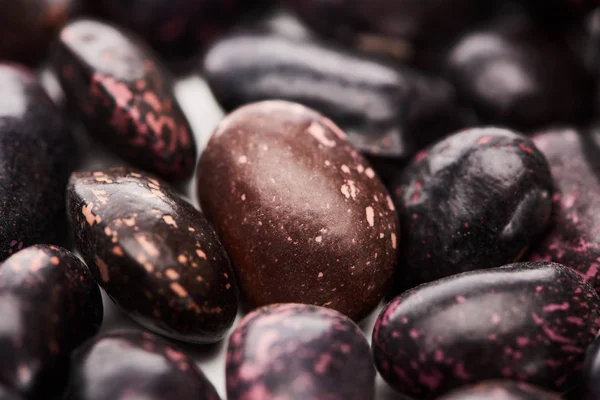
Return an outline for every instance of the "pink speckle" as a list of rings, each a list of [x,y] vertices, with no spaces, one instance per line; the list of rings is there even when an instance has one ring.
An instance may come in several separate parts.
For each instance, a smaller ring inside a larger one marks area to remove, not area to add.
[[[463,296],[460,295],[456,296],[456,302],[460,304],[465,302],[466,300],[467,299]]]
[[[564,199],[563,204],[564,208],[571,208],[574,204],[576,200],[576,198],[574,195],[570,194]]]
[[[409,333],[410,336],[414,339],[416,339],[420,337],[420,335],[419,331],[415,329],[411,329]]]
[[[314,371],[318,374],[323,374],[326,372],[327,368],[330,363],[332,359],[331,355],[329,354],[323,354],[319,359],[315,365],[314,367]]]
[[[430,375],[424,372],[419,373],[419,378],[418,378],[420,383],[426,386],[431,390],[435,390],[436,389],[440,386],[442,377],[441,376],[438,371],[434,371],[434,373]]]
[[[544,322],[543,318],[540,317],[534,312],[533,311],[531,315],[534,321],[537,325],[542,325]]]
[[[498,314],[494,313],[493,315],[492,313],[491,319],[492,323],[497,324],[499,324],[501,320],[501,318]]]
[[[529,339],[526,337],[518,337],[517,340],[517,344],[520,346],[525,346],[529,343]]]
[[[519,145],[519,149],[520,148],[526,152],[532,154],[530,153],[534,153],[533,152],[532,148],[528,146],[524,143],[520,143]]]
[[[583,320],[579,317],[574,316],[570,316],[566,318],[567,321],[576,325],[583,326],[584,324]]]
[[[317,122],[314,122],[307,128],[307,132],[312,136],[322,145],[326,147],[330,147],[331,148],[336,146],[336,141],[329,139],[326,135],[326,130],[322,125]]]
[[[561,335],[557,333],[552,330],[547,326],[543,326],[542,328],[544,332],[548,337],[551,340],[556,342],[565,343],[572,343],[572,340]]]
[[[471,375],[465,370],[465,365],[461,362],[460,362],[456,364],[454,371],[455,376],[466,381],[467,380],[471,379]]]
[[[493,138],[492,136],[486,135],[487,136],[483,136],[476,141],[476,144],[484,144],[490,142]]]
[[[427,151],[423,150],[419,152],[418,152],[414,158],[414,162],[417,163],[423,160],[427,155]]]
[[[366,207],[365,212],[366,210],[366,218],[369,225],[369,226],[373,227],[374,225],[374,210],[373,208],[369,206],[370,207]]]
[[[543,310],[547,312],[551,312],[555,311],[560,310],[564,311],[569,309],[569,304],[566,302],[565,302],[561,304],[550,304],[544,307]]]

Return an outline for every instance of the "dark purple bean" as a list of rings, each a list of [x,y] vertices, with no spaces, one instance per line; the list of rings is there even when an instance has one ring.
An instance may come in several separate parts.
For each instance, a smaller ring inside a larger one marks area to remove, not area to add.
[[[406,292],[387,305],[378,318],[373,335],[373,347],[376,365],[385,380],[397,390],[408,395],[427,399],[464,385],[490,379],[507,379],[523,381],[551,390],[564,391],[577,383],[583,362],[585,349],[593,340],[600,327],[600,297],[575,271],[560,264],[544,262],[529,262],[509,265],[501,268],[467,272],[423,285]]]
[[[37,243],[49,243],[63,245],[67,242],[67,222],[65,204],[65,190],[69,176],[77,160],[76,146],[68,124],[42,88],[34,75],[26,69],[13,65],[0,63],[0,177],[0,242],[0,260],[4,260],[16,251]]]
[[[88,343],[74,354],[70,383],[69,400],[197,400],[221,400],[213,386],[191,359],[170,343],[156,336],[146,332],[125,331],[106,334]]]
[[[375,58],[364,56],[316,41],[300,42],[273,35],[245,34],[231,37],[220,41],[207,52],[204,62],[205,75],[217,99],[225,109],[229,111],[245,104],[257,101],[275,99],[294,101],[315,109],[333,119],[348,135],[350,141],[363,153],[387,157],[410,157],[421,148],[444,135],[465,126],[467,122],[458,103],[454,88],[443,80],[431,77],[406,67],[383,63]]]
[[[557,129],[538,133],[532,140],[549,161],[557,192],[554,196],[554,210],[551,220],[551,229],[542,242],[535,247],[530,259],[560,262],[584,274],[585,278],[600,291],[600,222],[600,131],[580,132],[570,129]]]
[[[103,318],[103,309],[100,291],[88,269],[75,255],[65,249],[50,245],[38,245],[24,249],[7,259],[0,267],[0,386],[28,399],[48,399],[61,394],[66,384],[68,359],[74,349],[98,332]]]
[[[228,259],[214,231],[202,214],[159,181],[132,170],[114,168],[109,170],[73,174],[68,190],[69,211],[79,249],[96,279],[109,295],[129,316],[150,330],[183,341],[198,343],[214,342],[221,339],[233,323],[237,313],[238,297],[233,272]]]
[[[228,30],[251,6],[258,6],[261,2],[266,4],[266,0],[112,0],[98,0],[98,6],[109,19],[138,33],[163,56],[172,59],[190,58],[196,55],[202,49]]]
[[[331,36],[365,50],[380,53],[384,53],[397,57],[406,59],[427,44],[444,42],[487,13],[494,1],[483,2],[475,0],[303,0],[285,0],[284,2],[306,22],[320,33]]]
[[[124,159],[141,168],[157,174],[168,180],[179,180],[188,178],[193,174],[196,158],[196,145],[189,125],[173,93],[170,79],[167,73],[144,45],[120,30],[109,25],[91,20],[79,20],[68,25],[62,30],[53,63],[70,106],[77,110],[87,130]]]
[[[318,399],[339,400],[369,400],[375,397],[375,372],[368,344],[362,332],[351,320],[335,311],[320,307],[297,304],[281,304],[261,308],[246,316],[230,337],[226,365],[228,400]]]
[[[0,0],[0,60],[12,60],[29,64],[38,64],[44,58],[51,42],[62,25],[78,11],[80,0]]]
[[[391,198],[371,167],[349,143],[344,133],[332,122],[320,114],[299,104],[282,101],[265,101],[245,106],[228,115],[218,126],[201,158],[198,174],[197,189],[202,208],[215,226],[232,261],[242,290],[252,306],[286,302],[313,304],[335,309],[354,319],[360,319],[368,314],[382,298],[394,269],[397,243],[396,214]]]
[[[533,129],[550,123],[578,121],[586,118],[591,108],[592,82],[582,62],[562,39],[539,29],[528,21],[517,18],[508,18],[486,28],[469,33],[459,40],[448,53],[443,69],[461,94],[488,123],[500,124],[519,129]]]
[[[436,400],[561,400],[562,398],[559,394],[549,392],[523,382],[509,381],[487,381],[459,389]]]
[[[530,243],[540,235],[546,227],[551,213],[553,184],[547,161],[530,140],[509,130],[494,128],[476,128],[454,134],[418,154],[394,184],[394,193],[399,209],[402,235],[401,266],[397,277],[409,287],[465,271],[501,266],[520,258]]]

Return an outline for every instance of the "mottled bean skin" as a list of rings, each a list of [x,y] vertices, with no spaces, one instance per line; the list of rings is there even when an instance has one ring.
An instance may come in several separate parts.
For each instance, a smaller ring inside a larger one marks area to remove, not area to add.
[[[172,91],[172,84],[167,72],[149,50],[140,42],[126,32],[107,24],[91,20],[79,20],[69,24],[61,31],[60,38],[53,60],[53,66],[57,74],[70,106],[76,110],[87,130],[101,142],[127,161],[138,167],[159,175],[167,180],[174,181],[188,178],[193,174],[196,158],[196,145],[189,125]]]
[[[214,231],[199,211],[178,196],[162,182],[132,170],[114,168],[109,170],[73,174],[68,189],[69,210],[78,246],[97,281],[116,304],[141,325],[160,334],[183,341],[198,343],[214,342],[221,339],[233,323],[237,312],[238,297],[232,267]]]
[[[518,129],[535,129],[547,124],[581,121],[587,117],[591,109],[593,84],[584,66],[562,38],[552,35],[526,20],[516,18],[503,20],[494,25],[471,32],[460,39],[449,51],[442,69],[461,95],[468,101],[486,122]]]
[[[369,400],[375,397],[375,373],[368,344],[362,332],[351,320],[335,311],[320,307],[298,304],[280,304],[261,308],[247,315],[233,333],[229,341],[226,367],[228,400],[294,400],[317,399],[340,400]]]
[[[46,54],[51,42],[62,25],[79,10],[79,0],[0,0],[0,51],[0,60],[11,60],[31,64],[37,64],[41,62]]]
[[[294,101],[315,109],[335,121],[348,136],[353,145],[363,153],[382,156],[407,158],[443,135],[465,126],[467,122],[453,87],[443,80],[431,77],[410,68],[382,62],[378,59],[362,55],[317,41],[297,41],[274,35],[254,34],[240,34],[218,41],[207,53],[204,60],[205,75],[214,94],[222,106],[229,111],[251,102],[274,99]]]
[[[403,236],[398,279],[409,287],[464,271],[501,266],[521,257],[528,245],[540,235],[546,227],[551,213],[553,185],[547,161],[530,140],[511,131],[495,128],[476,128],[454,134],[418,154],[413,161],[396,180],[393,192],[398,205]]]
[[[88,343],[75,353],[71,370],[69,400],[112,400],[116,399],[127,400],[221,400],[216,391],[193,360],[167,341],[147,332],[121,331],[103,335]]]
[[[573,268],[583,274],[588,281],[600,291],[600,222],[600,133],[597,129],[588,132],[571,129],[557,129],[538,133],[533,138],[534,143],[546,157],[550,165],[557,192],[553,196],[554,206],[550,230],[544,237],[543,241],[534,248],[530,258],[534,260],[544,260],[558,262]]]
[[[563,391],[575,385],[578,381],[586,347],[591,343],[600,327],[600,297],[575,271],[560,264],[545,262],[531,262],[514,264],[494,269],[466,272],[423,285],[402,294],[387,305],[378,318],[373,335],[373,348],[376,365],[385,380],[402,393],[426,400],[461,386],[489,379],[510,379],[522,381],[550,390]]]
[[[5,259],[18,250],[39,243],[48,243],[62,245],[67,243],[67,223],[65,203],[65,191],[69,175],[77,162],[76,146],[68,124],[30,71],[15,65],[0,63],[0,177],[0,249],[0,261]]]
[[[13,392],[27,399],[49,399],[61,394],[66,383],[68,358],[74,349],[98,332],[103,318],[103,307],[99,289],[86,266],[71,252],[53,245],[36,245],[20,251],[5,261],[0,267],[0,349],[0,389]]]
[[[410,53],[419,50],[425,44],[443,42],[483,15],[493,2],[482,2],[474,0],[328,0],[287,0],[284,2],[312,27],[321,33],[347,42],[365,50],[390,54],[402,58],[410,57]]]
[[[138,33],[163,56],[172,59],[190,58],[194,56],[201,50],[225,32],[252,6],[266,1],[262,0],[99,0],[99,7],[109,19]]]
[[[215,130],[200,160],[197,187],[202,208],[215,227],[233,263],[241,289],[252,306],[292,302],[318,305],[332,308],[354,319],[364,318],[380,302],[394,269],[398,236],[396,229],[396,214],[391,198],[371,167],[351,145],[342,131],[332,122],[320,114],[299,104],[282,101],[265,101],[245,106],[228,115]]]
[[[561,400],[562,398],[559,394],[546,391],[523,382],[509,381],[487,381],[464,388],[459,389],[436,400]]]

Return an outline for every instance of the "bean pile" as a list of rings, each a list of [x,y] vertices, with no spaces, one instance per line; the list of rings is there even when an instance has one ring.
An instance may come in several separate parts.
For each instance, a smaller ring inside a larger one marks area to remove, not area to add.
[[[600,400],[600,0],[463,0],[0,0],[0,373],[1,400]],[[210,108],[220,107],[224,114],[211,133],[197,127]],[[203,78],[207,89],[187,86],[194,99],[186,105],[176,87]],[[110,322],[119,311],[132,322],[127,330]]]

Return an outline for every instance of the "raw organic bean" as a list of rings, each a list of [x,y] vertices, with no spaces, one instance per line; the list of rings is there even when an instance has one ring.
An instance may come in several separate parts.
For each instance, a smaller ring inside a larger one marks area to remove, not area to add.
[[[207,53],[204,60],[205,75],[215,96],[224,108],[229,111],[251,102],[275,99],[293,101],[313,108],[333,119],[348,135],[349,140],[363,153],[378,156],[407,158],[440,137],[467,125],[466,113],[461,109],[453,87],[442,79],[431,77],[407,67],[384,63],[375,58],[361,55],[316,41],[297,41],[273,35],[241,34],[217,42]]]
[[[582,132],[571,129],[555,129],[536,134],[533,138],[534,143],[548,159],[557,191],[553,197],[554,205],[550,231],[539,245],[535,246],[531,259],[553,261],[561,263],[575,269],[584,274],[587,280],[600,292],[600,219],[600,131]]]
[[[77,162],[76,146],[68,124],[30,71],[15,65],[0,63],[0,177],[0,243],[0,261],[5,259],[18,250],[40,242],[63,245],[67,240],[67,223],[65,203],[65,191],[69,175]]]
[[[548,124],[584,120],[591,108],[593,84],[581,61],[561,38],[539,29],[528,21],[517,18],[509,18],[494,25],[479,29],[462,37],[449,52],[443,69],[464,99],[469,101],[487,123],[499,124],[519,129],[532,129]]]
[[[368,343],[360,330],[351,320],[335,311],[320,307],[297,304],[281,304],[261,308],[247,315],[230,337],[226,365],[228,400],[318,399],[339,400],[373,400],[375,392],[375,373]]]
[[[577,384],[586,348],[593,340],[600,327],[600,296],[574,270],[560,264],[544,262],[531,262],[508,265],[504,267],[463,273],[423,285],[402,294],[387,305],[378,318],[373,335],[373,347],[376,365],[385,380],[397,390],[420,399],[429,399],[461,386],[490,379],[510,379],[522,381],[551,390],[563,391]]]
[[[193,174],[196,158],[196,145],[189,125],[174,96],[168,74],[144,45],[123,31],[109,25],[91,20],[79,20],[68,25],[62,30],[53,63],[70,106],[78,111],[79,116],[89,132],[124,159],[138,167],[157,174],[168,180],[180,180],[188,178]]]
[[[531,242],[544,232],[551,214],[553,185],[547,161],[529,139],[511,131],[497,128],[476,128],[454,134],[418,154],[413,161],[396,180],[394,194],[399,208],[402,234],[398,279],[409,287],[465,271],[500,266],[520,258]]]
[[[146,332],[125,331],[106,334],[97,338],[80,349],[74,354],[70,383],[69,400],[193,400],[221,400],[213,386],[195,364],[194,361],[171,344],[156,336]]]
[[[97,281],[120,307],[136,321],[147,328],[160,334],[183,341],[199,343],[219,341],[231,326],[237,313],[238,296],[232,268],[225,252],[212,228],[200,213],[161,182],[142,173],[121,168],[114,168],[109,170],[74,174],[68,188],[69,209],[77,244]]]
[[[197,189],[202,208],[217,230],[235,268],[241,288],[252,306],[283,302],[306,303],[332,308],[357,320],[366,316],[380,301],[387,287],[394,269],[398,236],[396,228],[396,213],[391,198],[371,167],[346,139],[346,135],[331,121],[315,111],[295,103],[280,101],[265,101],[245,106],[228,115],[218,126],[201,158],[198,174]]]
[[[27,399],[52,399],[61,394],[65,387],[70,353],[83,342],[98,333],[103,317],[103,309],[100,291],[88,269],[75,255],[65,249],[50,245],[37,245],[25,249],[13,255],[0,266],[0,391],[11,391]],[[12,398],[0,393],[2,400]]]

